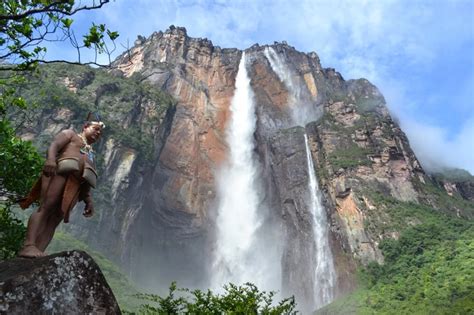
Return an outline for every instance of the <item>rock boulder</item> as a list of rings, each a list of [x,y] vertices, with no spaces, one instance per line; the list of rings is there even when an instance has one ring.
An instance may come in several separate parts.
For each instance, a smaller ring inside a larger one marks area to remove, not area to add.
[[[0,314],[122,314],[112,291],[106,281],[99,267],[89,255],[81,251],[69,251],[35,259],[17,258],[0,263]]]

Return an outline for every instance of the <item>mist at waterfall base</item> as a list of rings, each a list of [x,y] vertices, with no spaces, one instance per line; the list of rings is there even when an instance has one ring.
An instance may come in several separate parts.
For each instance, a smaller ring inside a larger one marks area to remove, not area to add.
[[[312,217],[313,236],[314,242],[314,255],[313,259],[314,266],[308,268],[313,268],[314,279],[313,284],[314,305],[312,305],[313,309],[317,309],[331,302],[334,297],[334,291],[336,284],[336,277],[333,259],[329,243],[329,228],[327,220],[327,215],[322,203],[308,140],[307,134],[305,132],[304,139],[306,151],[308,175],[309,175],[307,204]],[[267,47],[264,52],[265,56],[268,60],[272,69],[287,88],[289,93],[289,107],[294,124],[304,127],[306,124],[319,118],[320,113],[315,105],[315,100],[312,101],[308,91],[300,89],[303,85],[300,78],[294,74],[275,51],[272,47]]]
[[[217,192],[218,206],[216,222],[216,244],[211,275],[211,287],[218,292],[222,290],[222,286],[230,282],[239,285],[250,282],[256,285],[260,290],[271,291],[279,291],[281,286],[281,250],[278,235],[279,226],[269,227],[268,207],[263,203],[262,183],[258,181],[261,177],[261,168],[254,151],[255,147],[254,134],[256,127],[256,119],[254,97],[247,71],[247,59],[244,51],[241,58],[235,83],[236,87],[230,108],[231,115],[229,123],[226,129],[226,139],[229,149],[228,161],[217,171]]]

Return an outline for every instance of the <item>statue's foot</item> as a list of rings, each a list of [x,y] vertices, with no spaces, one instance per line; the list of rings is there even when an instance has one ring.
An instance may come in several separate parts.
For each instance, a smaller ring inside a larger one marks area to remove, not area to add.
[[[20,252],[18,254],[19,257],[30,258],[34,258],[41,257],[45,256],[45,253],[38,249],[35,245],[31,244],[27,245],[24,245],[24,246]]]

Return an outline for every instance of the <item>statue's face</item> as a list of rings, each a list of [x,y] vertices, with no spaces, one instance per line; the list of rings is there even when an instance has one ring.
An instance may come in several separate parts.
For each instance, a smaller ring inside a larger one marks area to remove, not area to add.
[[[102,130],[101,126],[98,124],[91,124],[89,125],[83,129],[84,136],[86,137],[88,143],[90,144],[94,143],[99,140],[100,136],[101,136]]]

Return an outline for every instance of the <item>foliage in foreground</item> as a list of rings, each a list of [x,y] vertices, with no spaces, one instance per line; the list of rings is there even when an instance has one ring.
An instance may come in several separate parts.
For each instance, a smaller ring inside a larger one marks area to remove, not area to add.
[[[272,305],[275,292],[260,292],[256,286],[250,283],[239,286],[231,284],[224,286],[225,293],[221,294],[213,293],[210,289],[206,292],[199,290],[178,289],[175,282],[170,287],[168,296],[162,297],[152,294],[138,294],[137,297],[148,302],[148,304],[143,304],[137,312],[124,312],[127,314],[152,315],[151,314],[260,314],[296,314],[295,308],[296,304],[293,296],[282,300],[278,304]]]
[[[109,56],[115,49],[115,41],[119,35],[117,32],[110,31],[104,24],[92,24],[88,31],[84,34],[82,40],[76,37],[77,28],[72,27],[73,21],[72,17],[78,12],[99,9],[111,0],[89,0],[83,1],[69,0],[65,1],[45,0],[24,0],[20,1],[8,0],[0,1],[0,60],[4,61],[0,67],[0,71],[10,69],[18,71],[34,69],[40,62],[55,62],[46,60],[45,55],[47,50],[43,43],[50,41],[69,41],[71,45],[77,52],[77,63],[81,63],[81,49],[93,49],[97,60],[97,54],[107,53]],[[112,50],[107,46],[107,42],[114,45]]]
[[[10,209],[10,204],[6,205],[0,205],[0,261],[10,259],[15,257],[17,253],[22,247],[23,240],[26,234],[26,228],[21,220],[17,219],[13,214]]]
[[[14,88],[6,87],[3,80],[0,78],[0,261],[14,257],[21,247],[26,231],[26,229],[22,222],[13,215],[11,208],[17,198],[25,196],[40,173],[43,160],[37,150],[29,141],[25,141],[17,137],[13,128],[7,116],[8,109],[18,109],[21,111],[26,110],[27,106],[23,99],[14,96]],[[17,83],[17,79],[12,82]]]

